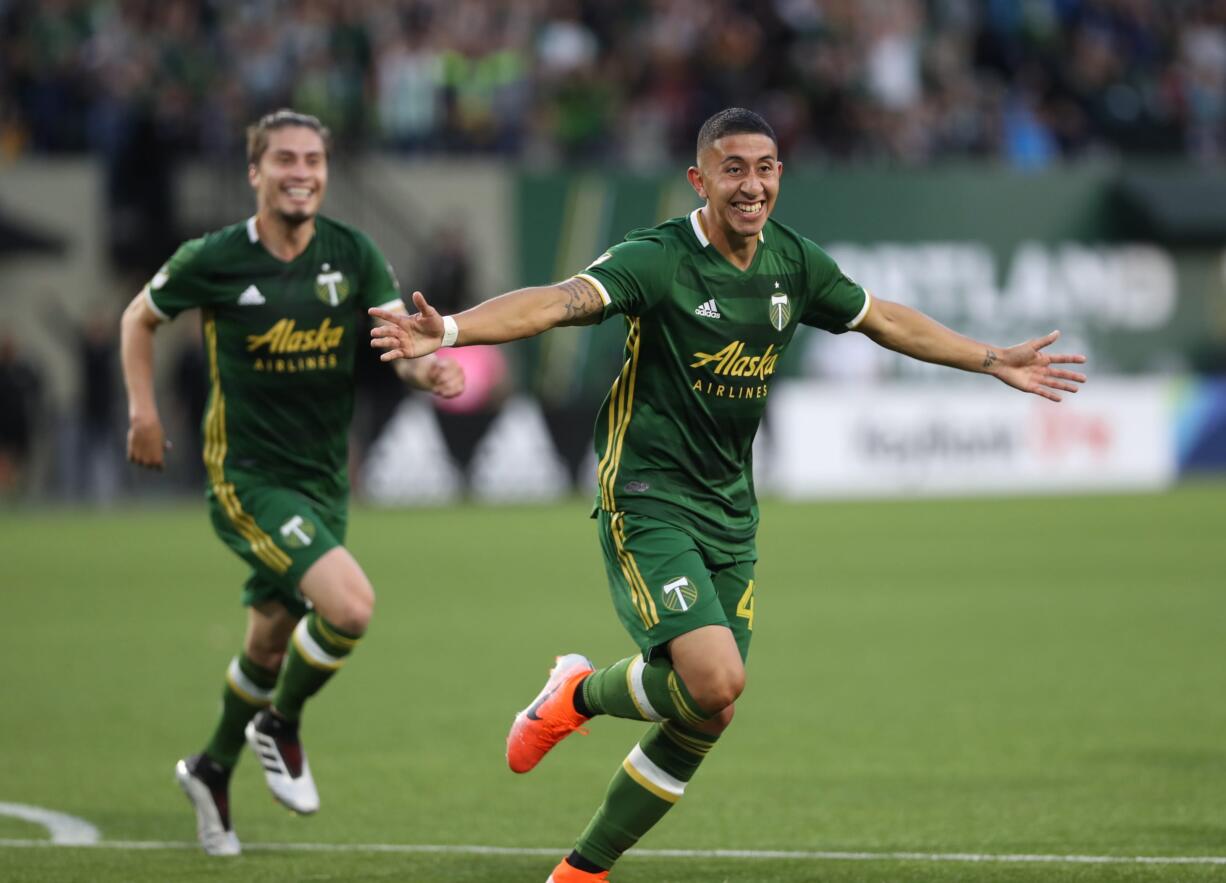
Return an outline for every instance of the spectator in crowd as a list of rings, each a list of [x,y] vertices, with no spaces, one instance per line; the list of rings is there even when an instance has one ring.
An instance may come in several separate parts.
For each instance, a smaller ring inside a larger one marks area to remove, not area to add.
[[[346,142],[403,150],[494,154],[584,162],[602,158],[655,166],[685,154],[692,129],[714,109],[729,104],[759,105],[777,121],[782,150],[799,159],[824,157],[915,164],[948,157],[998,158],[1030,169],[1089,153],[1180,153],[1210,162],[1221,158],[1226,137],[1226,4],[1212,0],[800,0],[663,0],[625,5],[602,0],[391,0],[375,3],[317,0],[285,6],[273,0],[217,4],[194,0],[13,0],[0,6],[0,133],[7,150],[65,151],[109,144],[135,119],[186,150],[219,150],[219,134],[239,131],[237,120],[290,101],[315,111]]]

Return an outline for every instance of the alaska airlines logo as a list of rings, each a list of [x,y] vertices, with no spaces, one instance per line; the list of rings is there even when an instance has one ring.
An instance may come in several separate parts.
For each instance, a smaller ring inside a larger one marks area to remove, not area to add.
[[[332,326],[329,318],[324,318],[318,328],[309,330],[296,330],[295,320],[286,318],[280,320],[262,335],[247,335],[247,349],[250,353],[266,347],[269,353],[281,354],[286,353],[309,353],[314,352],[325,353],[340,347],[344,334],[345,328]]]
[[[691,368],[700,368],[715,363],[711,373],[718,376],[754,378],[764,381],[775,372],[780,351],[770,344],[762,355],[754,356],[745,354],[746,344],[742,341],[733,341],[715,354],[699,353],[693,355],[698,360],[690,364]]]

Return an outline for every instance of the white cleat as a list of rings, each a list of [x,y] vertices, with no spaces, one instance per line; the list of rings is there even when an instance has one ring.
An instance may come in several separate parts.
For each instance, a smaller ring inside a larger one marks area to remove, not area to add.
[[[177,761],[175,768],[175,779],[194,808],[197,822],[197,835],[203,849],[208,855],[223,856],[233,856],[241,853],[240,843],[230,824],[228,805],[228,773],[223,775],[200,767],[201,762],[209,764],[208,760],[199,755]]]
[[[298,725],[277,716],[266,710],[260,710],[245,728],[246,740],[264,769],[266,782],[274,797],[287,808],[299,814],[312,814],[319,810],[320,800],[307,759],[298,736]]]

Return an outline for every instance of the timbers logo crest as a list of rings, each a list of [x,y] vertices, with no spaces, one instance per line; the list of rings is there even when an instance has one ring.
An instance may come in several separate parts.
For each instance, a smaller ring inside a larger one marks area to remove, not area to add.
[[[771,294],[769,310],[769,316],[771,324],[778,331],[783,331],[789,322],[791,315],[791,309],[787,293]]]
[[[680,612],[685,612],[696,602],[698,595],[698,588],[686,577],[682,576],[671,580],[663,586],[662,590],[664,606],[671,611]]]
[[[344,302],[350,296],[350,286],[348,281],[341,272],[332,270],[329,263],[324,263],[321,267],[321,272],[316,276],[315,290],[316,296],[325,303],[334,307]]]

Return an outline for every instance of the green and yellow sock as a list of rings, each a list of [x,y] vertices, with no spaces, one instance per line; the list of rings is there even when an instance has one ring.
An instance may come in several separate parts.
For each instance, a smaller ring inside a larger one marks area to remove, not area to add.
[[[599,868],[607,869],[661,819],[668,810],[683,796],[686,786],[718,738],[679,723],[668,721],[652,727],[630,753],[611,781],[604,801],[575,845],[576,855]]]
[[[696,726],[711,718],[697,704],[673,669],[671,660],[661,657],[645,663],[639,654],[593,672],[581,684],[581,704],[594,714],[607,714],[616,717],[656,722],[671,721]]]
[[[221,715],[205,751],[210,758],[227,769],[235,767],[244,741],[244,729],[249,720],[261,709],[270,704],[278,676],[276,671],[258,666],[243,653],[232,660],[227,670],[225,688],[223,693]]]
[[[362,636],[347,633],[329,623],[313,610],[300,620],[294,631],[272,703],[276,711],[288,720],[297,721],[301,716],[303,704],[323,686],[343,664]]]

